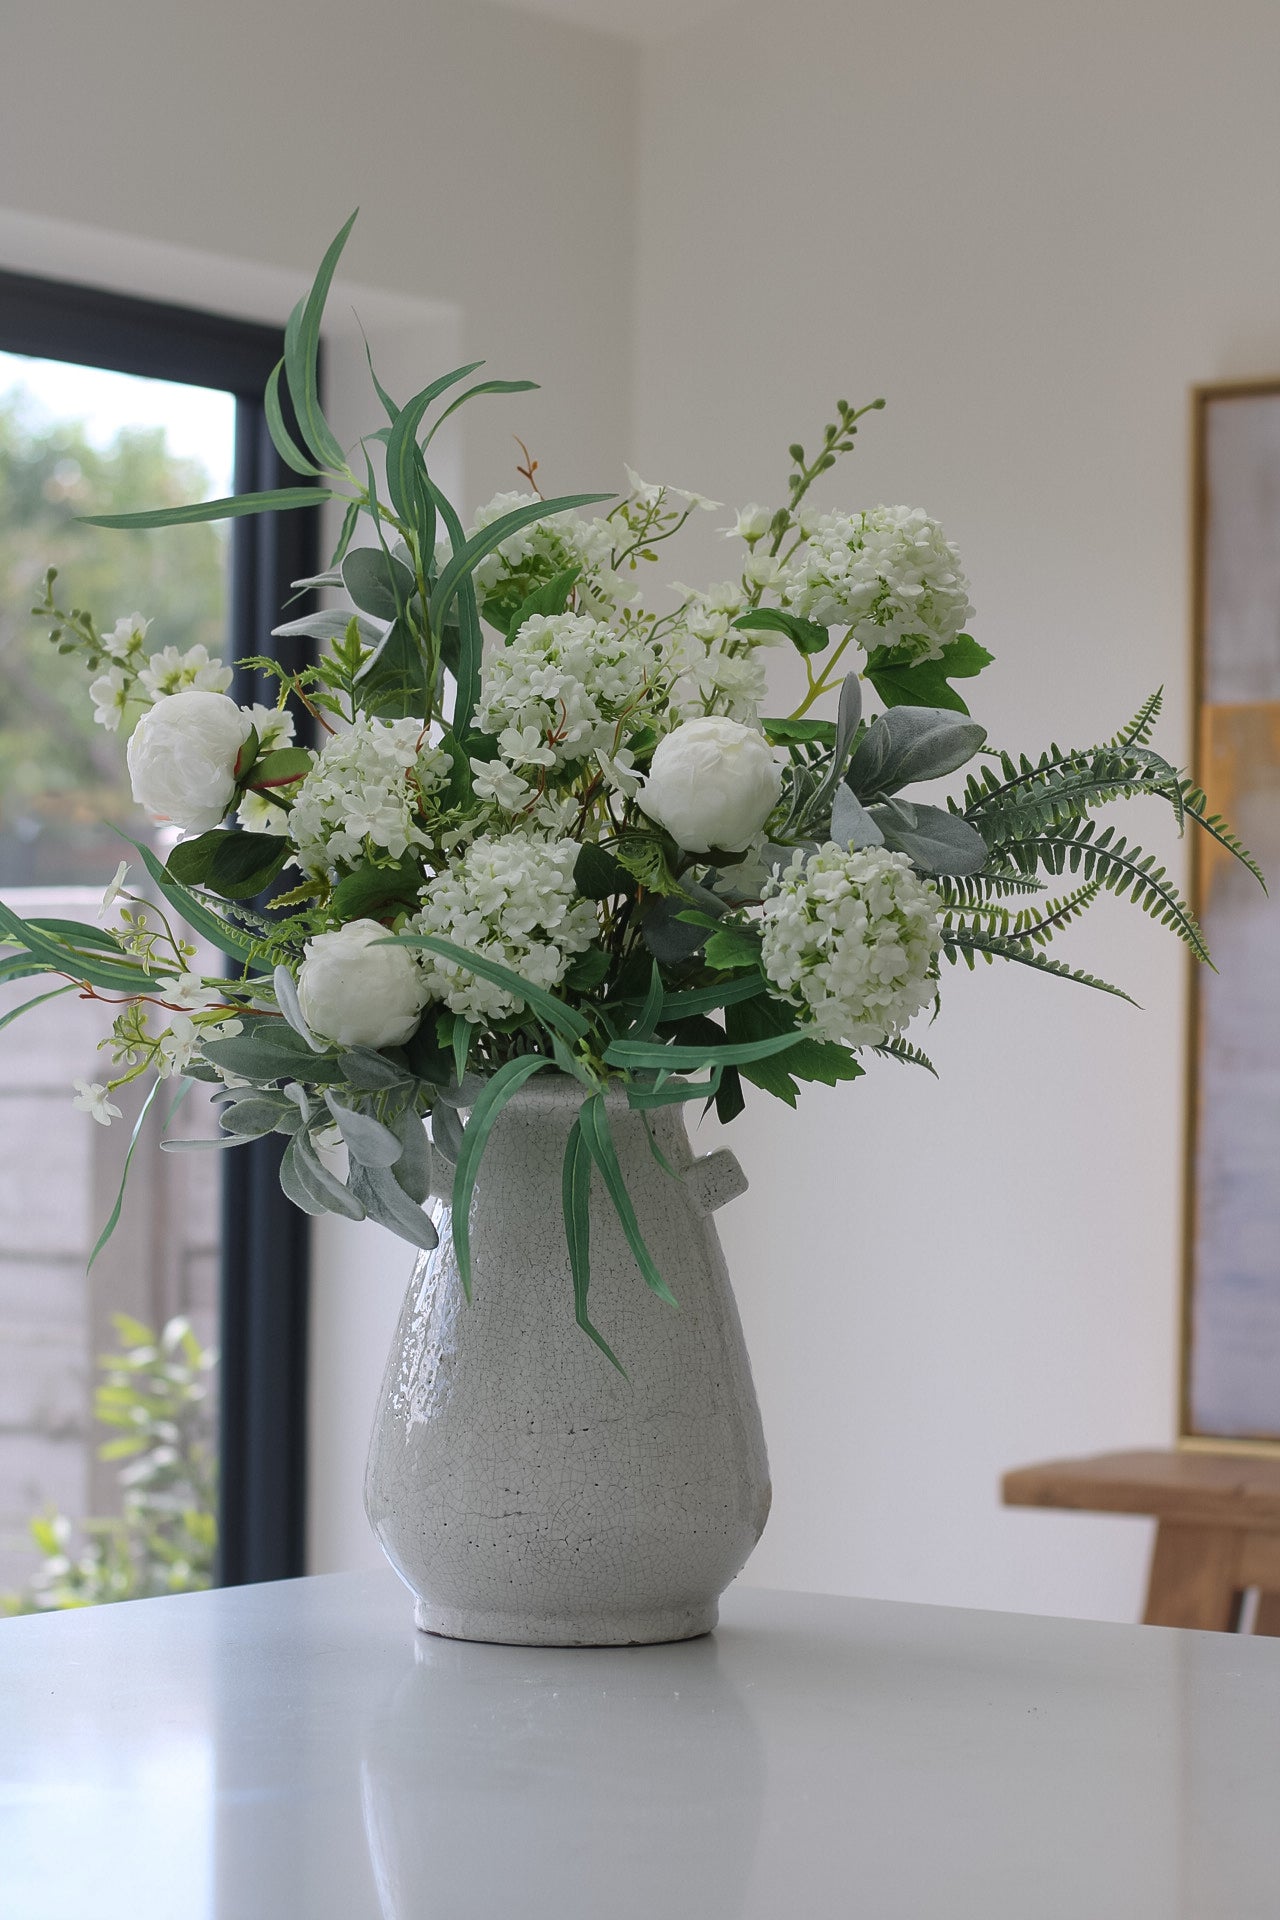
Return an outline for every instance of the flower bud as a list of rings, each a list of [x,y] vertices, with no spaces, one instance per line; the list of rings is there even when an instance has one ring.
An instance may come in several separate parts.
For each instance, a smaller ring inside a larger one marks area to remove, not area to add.
[[[719,849],[735,852],[745,849],[773,810],[781,792],[781,772],[762,733],[721,715],[687,720],[662,739],[654,753],[649,774],[636,804],[669,832],[682,849],[694,853]]]

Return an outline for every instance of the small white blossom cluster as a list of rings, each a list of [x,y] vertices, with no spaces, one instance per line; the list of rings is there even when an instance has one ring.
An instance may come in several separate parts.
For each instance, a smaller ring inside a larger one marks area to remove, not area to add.
[[[858,643],[867,649],[908,643],[914,659],[936,659],[962,631],[973,612],[958,552],[935,521],[918,508],[880,506],[860,515],[824,514],[808,527],[808,548],[790,566],[783,590],[786,606],[800,617],[823,624],[855,627]]]
[[[771,885],[764,909],[762,964],[767,978],[827,1040],[856,1046],[880,1044],[898,1033],[932,1000],[940,943],[937,896],[931,885],[917,877],[905,856],[877,848],[854,851],[829,842],[806,862],[800,853]]]
[[[260,793],[245,791],[236,812],[241,825],[252,831],[273,833],[282,836],[290,832],[290,818],[288,810]],[[292,744],[295,736],[294,716],[286,710],[255,703],[245,711],[258,735],[261,753],[279,750]]]
[[[296,850],[295,860],[305,873],[335,877],[339,863],[354,864],[363,857],[367,846],[400,859],[410,846],[428,843],[413,817],[420,798],[445,786],[452,764],[443,749],[421,745],[422,724],[413,717],[387,721],[360,715],[349,729],[330,738],[300,786],[288,819],[288,832]]]
[[[634,709],[657,674],[657,652],[636,628],[621,633],[586,615],[567,613],[554,616],[537,615],[524,622],[510,643],[493,657],[484,677],[476,720],[483,731],[497,736],[502,759],[515,768],[557,768],[612,747],[618,718]]]
[[[518,529],[476,565],[473,577],[481,602],[508,578],[541,563],[540,573],[548,577],[573,568],[583,569],[575,590],[579,605],[586,611],[606,616],[636,598],[634,590],[624,584],[611,565],[617,531],[606,518],[589,520],[567,511]],[[537,495],[509,490],[498,494],[477,512],[471,533],[479,532],[509,512],[534,503]],[[444,545],[439,556],[446,563],[452,549]]]
[[[111,632],[100,637],[110,665],[89,684],[95,722],[112,732],[118,731],[129,702],[154,703],[167,696],[190,690],[224,693],[231,684],[233,672],[199,643],[184,652],[172,645],[156,651],[148,658],[143,650],[149,622],[137,613],[120,618]]]
[[[572,958],[589,948],[599,932],[596,906],[578,895],[573,876],[581,846],[574,840],[544,840],[517,833],[477,838],[463,855],[431,882],[422,910],[412,923],[414,930],[443,937],[483,958],[502,963],[532,985],[551,990],[561,982]],[[500,1019],[522,1007],[506,990],[426,951],[422,957],[429,995],[470,1020]]]
[[[689,597],[682,610],[667,650],[675,677],[671,695],[672,709],[679,719],[717,714],[754,726],[767,692],[766,665],[759,651],[761,644],[771,644],[776,635],[736,631],[731,623],[747,606],[747,591],[740,583],[724,582]]]

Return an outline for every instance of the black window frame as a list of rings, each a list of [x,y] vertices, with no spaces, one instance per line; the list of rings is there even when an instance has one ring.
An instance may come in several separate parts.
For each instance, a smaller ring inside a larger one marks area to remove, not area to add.
[[[282,1195],[276,1175],[284,1142],[268,1137],[223,1158],[220,1312],[220,1471],[218,1584],[226,1586],[297,1576],[305,1571],[306,1534],[309,1223]],[[0,350],[228,391],[236,399],[235,492],[305,484],[282,463],[267,430],[261,394],[283,350],[283,329],[181,305],[142,299],[81,284],[0,271]],[[263,653],[295,580],[319,572],[319,519],[315,511],[293,511],[232,520],[229,625],[233,653]],[[258,675],[237,669],[232,695],[242,701],[271,697]],[[306,656],[306,643],[288,642],[296,665]],[[293,615],[307,611],[314,601],[294,596]]]

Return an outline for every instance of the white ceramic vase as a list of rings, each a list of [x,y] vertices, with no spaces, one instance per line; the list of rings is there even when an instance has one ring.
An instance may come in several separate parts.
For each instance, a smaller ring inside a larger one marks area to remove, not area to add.
[[[566,1142],[583,1094],[573,1081],[549,1073],[532,1080],[503,1109],[487,1146],[471,1211],[472,1303],[463,1299],[446,1206],[436,1209],[441,1245],[417,1261],[392,1347],[373,1434],[366,1479],[366,1510],[388,1558],[414,1593],[419,1627],[452,1638],[544,1645],[611,1645],[684,1639],[713,1629],[720,1593],[741,1568],[762,1533],[771,1500],[767,1456],[741,1327],[711,1212],[745,1190],[745,1177],[727,1150],[694,1159],[679,1108],[659,1109],[648,1117],[656,1144],[677,1177],[662,1168],[622,1094],[609,1095],[609,1121],[641,1230],[679,1306],[674,1310],[646,1288],[598,1175],[592,1187],[590,1316],[628,1372],[624,1379],[576,1325],[561,1207],[561,1172]]]

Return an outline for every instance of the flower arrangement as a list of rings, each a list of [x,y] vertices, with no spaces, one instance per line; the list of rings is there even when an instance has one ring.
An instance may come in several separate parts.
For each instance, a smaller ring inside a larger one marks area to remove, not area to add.
[[[785,502],[736,513],[728,581],[647,605],[638,578],[706,500],[629,475],[626,495],[543,498],[526,454],[527,492],[498,495],[466,529],[430,473],[429,444],[442,421],[471,398],[530,386],[451,371],[400,406],[382,390],[385,497],[362,445],[353,460],[336,441],[317,400],[320,317],[349,221],[290,322],[265,405],[276,448],[306,486],[101,521],[135,528],[344,501],[341,540],[314,587],[345,603],[275,629],[316,642],[319,657],[297,672],[255,657],[279,683],[275,705],[237,706],[228,670],[201,649],[146,651],[146,623],[135,615],[104,634],[86,612],[59,610],[50,574],[42,607],[58,648],[87,662],[98,721],[123,730],[135,798],[183,833],[166,860],[137,849],[162,909],[129,888],[124,864],[106,898],[114,928],[23,920],[0,907],[4,977],[58,976],[32,1003],[75,990],[123,999],[110,1044],[116,1076],[81,1088],[76,1102],[106,1124],[123,1081],[195,1078],[216,1087],[223,1148],[282,1134],[281,1186],[300,1209],[376,1219],[419,1249],[437,1243],[427,1197],[448,1193],[464,1287],[472,1190],[491,1129],[505,1102],[536,1072],[559,1072],[582,1088],[564,1165],[564,1213],[578,1324],[610,1355],[587,1312],[589,1188],[597,1172],[650,1288],[666,1294],[628,1198],[609,1128],[604,1090],[621,1085],[632,1109],[710,1102],[724,1122],[742,1111],[744,1080],[794,1106],[800,1082],[855,1080],[872,1054],[930,1067],[907,1030],[938,998],[941,963],[1005,960],[1113,993],[1119,990],[1048,955],[1047,943],[1105,890],[1130,899],[1207,959],[1196,920],[1157,861],[1093,816],[1103,803],[1153,795],[1258,870],[1191,781],[1150,748],[1160,694],[1103,745],[1016,758],[991,750],[955,684],[977,677],[991,657],[969,634],[969,589],[956,549],[923,511],[901,507],[815,514],[811,487],[851,450],[867,408],[840,401],[814,455],[793,444]],[[786,718],[768,713],[767,648],[791,648],[804,672],[803,692]],[[235,961],[224,977],[205,977],[165,908]],[[916,792],[965,768],[964,790],[939,800]],[[1044,901],[1048,880],[1070,874],[1065,892]],[[319,744],[295,738],[304,713]],[[345,1176],[328,1150],[346,1144]]]

